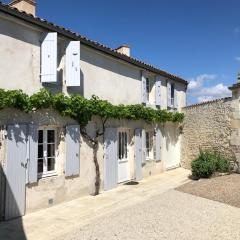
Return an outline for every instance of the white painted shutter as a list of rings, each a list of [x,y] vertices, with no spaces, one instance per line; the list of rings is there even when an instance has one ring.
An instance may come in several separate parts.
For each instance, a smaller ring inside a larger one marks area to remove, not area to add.
[[[104,190],[109,190],[117,186],[118,178],[118,155],[117,148],[118,150],[117,139],[117,128],[107,128],[105,129],[104,140]]]
[[[160,128],[157,128],[156,131],[156,161],[160,161],[161,159],[161,148],[162,134]]]
[[[167,82],[167,107],[171,107],[170,108],[172,107],[171,102],[171,84],[168,80]]]
[[[31,183],[36,183],[38,179],[37,175],[38,161],[38,126],[33,124],[31,124],[29,125],[28,142],[28,181],[26,182]]]
[[[6,159],[5,170],[6,178],[6,182],[5,209],[5,220],[8,220],[25,215],[26,182],[27,144],[27,126],[24,124],[16,125],[9,125],[7,128],[8,135],[7,133]]]
[[[178,109],[178,99],[176,85],[174,88],[174,108]]]
[[[161,105],[161,80],[160,76],[156,76],[155,81],[155,92],[156,96],[155,97],[156,101],[156,105],[159,106]]]
[[[146,133],[145,129],[142,129],[142,162],[145,162],[146,160]]]
[[[145,103],[146,105],[147,100],[147,96],[146,81],[146,72],[142,71],[141,81],[142,85],[142,91],[141,89],[142,97],[142,103]]]
[[[135,176],[137,181],[142,179],[142,160],[143,156],[142,135],[142,129],[135,129]]]
[[[80,86],[80,41],[70,41],[66,49],[66,86]]]
[[[42,42],[41,47],[41,81],[42,83],[46,83],[57,82],[57,33],[53,32],[55,33],[47,33]]]
[[[66,160],[65,165],[65,176],[67,177],[72,176],[76,176],[80,174],[80,126],[78,125],[69,125],[67,126],[66,127],[66,134],[65,141],[66,147],[65,156]]]

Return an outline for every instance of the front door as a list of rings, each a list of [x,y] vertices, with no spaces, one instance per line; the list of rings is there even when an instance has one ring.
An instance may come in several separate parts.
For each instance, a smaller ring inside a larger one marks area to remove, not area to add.
[[[128,147],[128,134],[126,130],[122,130],[118,132],[118,183],[124,182],[129,180],[130,178],[130,168],[129,164]]]

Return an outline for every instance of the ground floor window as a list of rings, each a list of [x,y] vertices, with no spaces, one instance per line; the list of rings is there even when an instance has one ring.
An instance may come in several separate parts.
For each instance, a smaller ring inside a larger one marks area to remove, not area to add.
[[[38,174],[39,178],[56,174],[56,129],[50,128],[42,128],[38,130]]]
[[[152,159],[156,159],[156,145],[155,143],[156,135],[154,130],[150,131],[146,131],[146,158],[147,160]]]
[[[127,159],[128,155],[127,146],[127,140],[128,142],[127,136],[127,132],[123,131],[122,131],[118,133],[118,158],[119,160],[123,159]]]

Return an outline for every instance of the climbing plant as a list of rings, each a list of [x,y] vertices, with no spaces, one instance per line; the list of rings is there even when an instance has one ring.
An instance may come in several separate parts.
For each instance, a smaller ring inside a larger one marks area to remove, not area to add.
[[[141,104],[127,105],[119,104],[121,105],[114,105],[106,100],[100,100],[97,96],[93,96],[89,100],[79,95],[75,95],[67,96],[62,93],[52,94],[48,91],[44,89],[30,96],[26,94],[21,90],[12,90],[6,91],[0,88],[0,109],[9,107],[11,108],[15,108],[28,113],[38,109],[48,108],[52,108],[58,111],[63,116],[68,116],[78,121],[81,126],[85,127],[94,115],[98,116],[104,119],[111,119],[145,120],[148,123],[158,123],[170,121],[171,122],[182,122],[184,118],[184,114],[176,112],[169,112],[166,110],[154,109]]]
[[[9,108],[15,108],[28,113],[41,109],[51,108],[56,110],[63,116],[68,116],[76,120],[80,124],[82,136],[87,139],[93,150],[93,159],[95,166],[96,175],[95,180],[95,195],[99,194],[100,186],[100,170],[97,157],[97,153],[99,146],[99,137],[104,135],[105,125],[108,119],[144,120],[148,123],[163,123],[168,121],[171,122],[178,123],[182,122],[184,118],[184,114],[176,112],[169,112],[166,110],[154,109],[141,104],[127,105],[119,104],[121,105],[112,105],[109,101],[100,99],[96,96],[92,96],[92,99],[87,99],[79,95],[75,95],[67,96],[62,93],[52,94],[48,91],[44,89],[30,96],[26,94],[21,90],[11,90],[7,91],[0,88],[0,109]],[[102,129],[96,129],[96,133],[94,137],[88,135],[85,127],[92,118],[94,116],[99,116],[102,122]]]

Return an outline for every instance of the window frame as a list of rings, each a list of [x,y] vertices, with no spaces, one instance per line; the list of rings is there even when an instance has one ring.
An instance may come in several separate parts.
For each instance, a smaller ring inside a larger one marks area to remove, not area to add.
[[[146,155],[146,160],[155,160],[156,158],[156,131],[154,130],[146,130],[145,132],[146,140],[145,138],[146,143],[145,141]]]
[[[119,129],[118,132],[118,162],[121,162],[126,160],[127,159],[128,159],[129,152],[128,151],[128,142],[129,138],[128,134],[128,130],[124,129]]]
[[[171,108],[172,106],[174,109],[174,105],[175,93],[175,83],[173,82],[170,83],[171,88],[170,93]]]
[[[151,87],[151,81],[149,77],[147,75],[146,80],[146,98],[148,104],[150,101]]]
[[[37,171],[38,179],[39,179],[52,176],[56,176],[57,174],[56,166],[57,166],[56,162],[57,156],[57,128],[55,127],[39,127],[38,130],[38,136],[41,129],[43,132],[43,144],[42,142],[43,148],[43,155],[42,160],[43,158],[43,172],[41,173]],[[54,170],[50,171],[47,171],[47,162],[48,158],[52,158],[47,156],[48,150],[47,151],[48,144],[52,144],[47,142],[47,135],[49,130],[53,130],[54,132],[54,157],[55,161],[54,166]],[[37,157],[37,161],[39,161],[40,158]],[[39,142],[38,145],[39,147]]]

